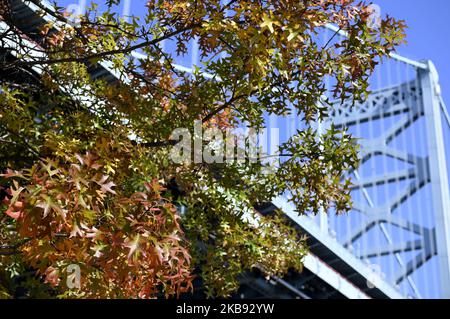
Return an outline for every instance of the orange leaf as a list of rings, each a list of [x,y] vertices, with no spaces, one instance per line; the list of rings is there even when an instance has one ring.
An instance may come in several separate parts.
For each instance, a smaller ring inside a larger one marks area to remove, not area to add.
[[[12,211],[12,210],[10,207],[5,213],[9,216],[13,218],[14,219],[19,219],[22,215],[22,211]]]

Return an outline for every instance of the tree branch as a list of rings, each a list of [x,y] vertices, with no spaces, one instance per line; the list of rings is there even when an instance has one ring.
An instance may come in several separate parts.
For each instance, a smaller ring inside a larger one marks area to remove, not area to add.
[[[106,51],[101,52],[78,58],[74,57],[64,58],[58,59],[38,60],[26,62],[21,62],[21,64],[28,65],[48,65],[60,63],[77,62],[85,62],[86,60],[93,59],[103,58],[114,55],[119,54],[129,53],[136,50],[147,46],[154,45],[162,41],[170,38],[181,33],[193,29],[202,25],[199,23],[195,23],[180,29],[175,30],[158,38],[149,41],[145,41],[141,43],[125,48]]]
[[[20,253],[20,252],[16,250],[31,240],[33,239],[31,238],[25,238],[25,239],[18,243],[13,245],[1,245],[0,248],[0,255],[9,256],[7,255],[12,255]],[[8,250],[6,251],[1,251],[3,250]]]

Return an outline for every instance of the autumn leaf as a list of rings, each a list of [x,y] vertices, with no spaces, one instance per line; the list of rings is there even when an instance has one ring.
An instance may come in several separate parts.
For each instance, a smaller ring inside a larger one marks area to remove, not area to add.
[[[124,244],[124,248],[125,247],[129,249],[128,255],[127,256],[129,260],[137,253],[139,252],[139,246],[140,238],[140,234],[138,234],[132,239],[127,239]]]
[[[53,286],[57,286],[58,285],[60,280],[59,275],[59,270],[53,267],[48,267],[45,272],[44,274],[45,276],[45,282],[48,283]]]
[[[5,213],[7,215],[14,219],[18,219],[22,216],[23,212],[21,211],[11,211],[13,210],[9,208],[9,209],[6,210]]]
[[[266,14],[263,14],[263,21],[260,25],[261,28],[265,28],[267,27],[270,31],[272,34],[275,31],[273,25],[278,25],[279,27],[280,23],[277,21],[275,21]]]

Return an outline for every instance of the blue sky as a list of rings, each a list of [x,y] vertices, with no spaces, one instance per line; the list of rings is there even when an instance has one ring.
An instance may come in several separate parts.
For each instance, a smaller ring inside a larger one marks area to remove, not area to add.
[[[396,18],[405,20],[409,28],[406,30],[408,43],[397,50],[399,54],[415,60],[423,60],[428,59],[433,61],[436,66],[440,76],[440,81],[442,88],[442,93],[447,106],[450,107],[450,65],[449,61],[450,57],[450,0],[374,0],[373,3],[379,5],[383,14],[388,14]]]

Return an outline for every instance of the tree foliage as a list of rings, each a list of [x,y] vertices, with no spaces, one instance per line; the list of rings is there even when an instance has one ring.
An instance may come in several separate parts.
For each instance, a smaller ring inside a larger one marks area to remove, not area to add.
[[[305,242],[280,214],[261,216],[253,208],[287,192],[300,215],[333,208],[338,214],[350,209],[349,181],[341,177],[358,163],[356,141],[344,130],[331,127],[319,135],[313,123],[326,118],[332,104],[328,98],[361,101],[368,96],[368,79],[377,64],[403,40],[403,22],[386,17],[377,29],[369,26],[370,12],[367,4],[348,0],[249,1],[242,0],[148,1],[144,12],[127,20],[116,14],[120,0],[92,4],[77,23],[69,23],[61,8],[51,10],[39,0],[31,0],[40,14],[51,18],[38,32],[25,35],[8,1],[3,0],[0,9],[1,19],[6,26],[1,33],[2,51],[0,101],[0,161],[2,198],[0,222],[0,259],[1,297],[14,295],[14,278],[21,278],[29,296],[152,298],[176,296],[191,291],[194,272],[202,278],[208,296],[228,296],[238,288],[238,275],[257,266],[268,275],[281,275],[289,269],[301,270],[303,257],[307,251]],[[283,159],[275,167],[263,162],[239,161],[220,163],[172,162],[169,155],[177,141],[170,134],[177,128],[186,128],[192,132],[194,121],[201,121],[203,128],[229,129],[245,123],[255,128],[265,127],[264,114],[284,115],[296,112],[304,128],[279,147]],[[189,44],[198,41],[200,63],[191,75],[173,67],[174,60],[187,54]],[[67,268],[71,263],[81,267],[81,289],[70,289],[66,286]],[[334,34],[325,45],[320,40],[321,31],[328,22],[336,25],[349,36],[342,40]],[[118,80],[112,82],[90,74],[99,63],[107,64]],[[176,48],[170,51],[161,45],[164,40]],[[334,84],[331,91],[324,85],[327,80]]]

